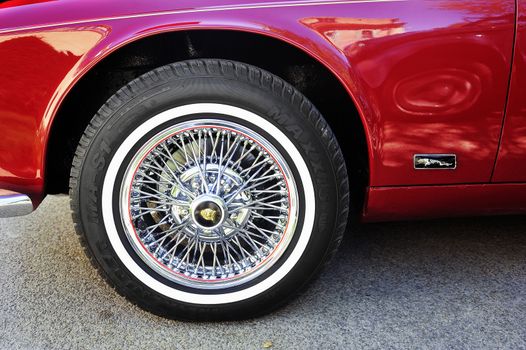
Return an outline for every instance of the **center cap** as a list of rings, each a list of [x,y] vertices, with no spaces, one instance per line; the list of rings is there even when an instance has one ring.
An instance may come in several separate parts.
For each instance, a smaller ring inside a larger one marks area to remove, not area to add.
[[[210,230],[216,228],[222,223],[225,216],[226,210],[224,203],[221,198],[217,197],[218,196],[204,194],[196,198],[191,205],[191,212],[194,223],[199,227],[203,229]]]

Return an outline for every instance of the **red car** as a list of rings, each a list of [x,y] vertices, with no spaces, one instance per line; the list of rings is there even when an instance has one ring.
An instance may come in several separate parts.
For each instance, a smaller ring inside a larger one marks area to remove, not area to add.
[[[282,305],[310,281],[334,253],[344,233],[348,217],[365,221],[398,220],[465,215],[524,213],[526,209],[526,0],[292,0],[288,1],[242,0],[113,0],[0,0],[0,217],[22,215],[33,211],[47,194],[70,193],[74,224],[85,250],[106,280],[131,301],[157,314],[182,319],[231,319],[257,316]]]

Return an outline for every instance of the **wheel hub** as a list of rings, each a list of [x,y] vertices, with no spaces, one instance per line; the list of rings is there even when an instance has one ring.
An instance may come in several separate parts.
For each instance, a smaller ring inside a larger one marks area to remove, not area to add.
[[[198,227],[206,231],[210,231],[218,227],[223,223],[227,209],[223,200],[217,196],[204,194],[194,200],[193,199],[190,209],[192,215],[193,223]]]

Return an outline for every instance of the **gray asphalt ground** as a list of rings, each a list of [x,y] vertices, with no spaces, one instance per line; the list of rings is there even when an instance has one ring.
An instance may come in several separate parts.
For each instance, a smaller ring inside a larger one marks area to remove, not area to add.
[[[168,320],[149,314],[132,305],[106,285],[92,268],[83,253],[75,235],[70,217],[67,197],[48,197],[36,212],[27,217],[0,220],[0,349],[27,348],[132,349],[262,349],[265,342],[271,341],[273,349],[409,348],[462,349],[500,348],[526,349],[526,217],[473,218],[425,222],[374,224],[351,227],[338,254],[321,277],[305,294],[288,306],[268,316],[250,321],[223,323],[187,323]]]

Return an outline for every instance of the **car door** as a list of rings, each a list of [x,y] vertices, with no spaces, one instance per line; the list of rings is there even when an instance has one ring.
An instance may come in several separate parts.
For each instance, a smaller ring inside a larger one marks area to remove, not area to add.
[[[514,0],[410,0],[399,2],[373,2],[375,6],[359,6],[354,3],[335,17],[324,16],[302,20],[326,37],[348,57],[354,79],[361,92],[357,99],[367,101],[367,108],[362,108],[371,137],[371,146],[374,154],[370,161],[370,186],[377,187],[448,184],[482,183],[490,182],[495,163],[503,123],[512,57],[516,10]],[[433,167],[419,169],[418,165],[436,162],[442,154],[456,155],[456,164],[445,157],[440,162],[445,165],[441,171]],[[430,155],[418,163],[416,157],[420,154]]]
[[[517,32],[515,43],[514,58],[505,121],[501,139],[501,143],[495,168],[492,180],[494,182],[526,182],[526,0],[518,0],[518,18]]]

